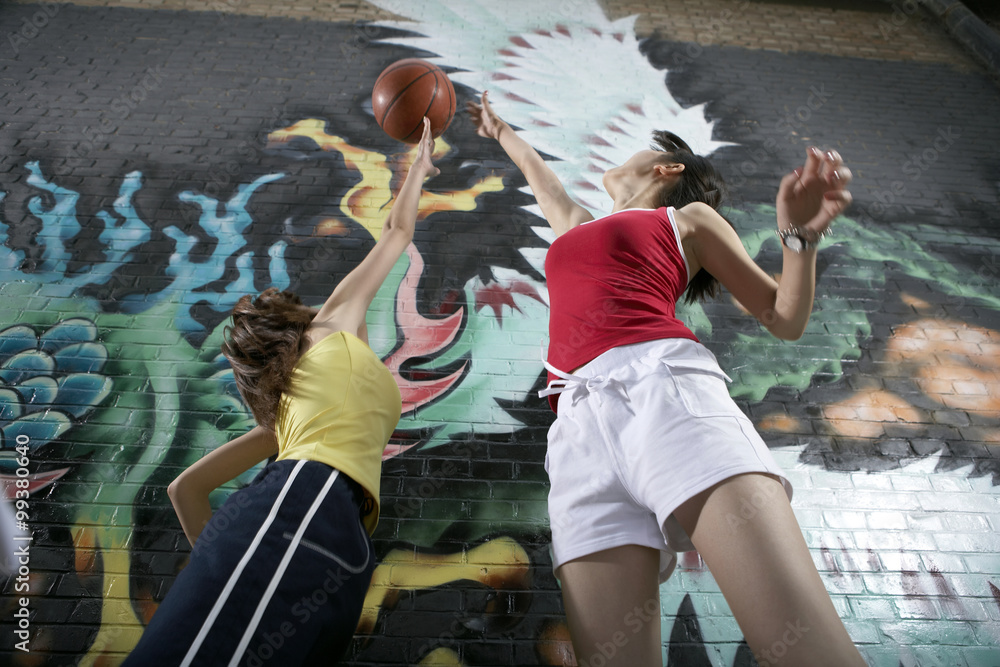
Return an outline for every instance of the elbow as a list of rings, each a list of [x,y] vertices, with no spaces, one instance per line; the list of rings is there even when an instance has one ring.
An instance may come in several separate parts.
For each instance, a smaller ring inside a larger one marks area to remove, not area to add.
[[[795,341],[800,340],[805,331],[798,331],[792,332],[788,332],[784,333],[778,337],[782,340],[789,341]]]
[[[169,483],[167,487],[167,494],[172,503],[176,505],[176,501],[182,492],[183,483],[180,476]]]
[[[408,243],[413,237],[415,229],[413,224],[404,224],[408,221],[397,219],[390,215],[386,220],[383,226],[381,238],[397,238]]]
[[[770,334],[781,340],[790,341],[797,341],[804,335],[809,319],[809,313],[796,312],[789,314],[784,312],[785,309],[781,308],[777,302],[775,305],[766,309],[757,316],[758,320]]]
[[[794,341],[798,340],[804,335],[806,327],[806,323],[799,323],[773,318],[769,318],[761,318],[762,323],[770,334],[781,340],[790,341]]]
[[[772,335],[781,340],[788,341],[797,341],[805,334],[805,327],[790,326],[786,325],[784,326],[772,326],[768,327],[768,330]]]
[[[191,480],[186,475],[187,471],[185,470],[167,485],[167,495],[175,508],[185,495],[189,495],[192,490]]]

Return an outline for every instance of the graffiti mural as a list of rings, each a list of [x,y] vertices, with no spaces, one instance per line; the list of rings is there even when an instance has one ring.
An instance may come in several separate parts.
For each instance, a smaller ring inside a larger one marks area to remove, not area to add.
[[[370,87],[381,68],[402,57],[426,57],[449,73],[462,103],[490,89],[497,111],[544,154],[577,201],[598,215],[609,209],[600,174],[648,145],[651,130],[668,128],[717,161],[737,192],[728,213],[750,254],[769,271],[781,265],[772,204],[776,182],[811,142],[834,144],[859,167],[857,200],[821,251],[816,306],[805,337],[793,344],[775,340],[728,298],[678,310],[735,381],[730,388],[761,430],[796,489],[793,505],[835,605],[871,665],[986,664],[1000,648],[1000,540],[996,539],[1000,474],[1000,239],[981,193],[996,194],[998,130],[957,104],[915,125],[909,142],[920,162],[888,159],[851,132],[853,102],[866,99],[856,61],[705,47],[637,35],[635,15],[617,19],[597,0],[487,2],[483,0],[372,0],[383,17],[361,24],[257,19],[229,14],[23,4],[0,7],[0,18],[36,26],[0,64],[0,75],[37,100],[39,115],[0,127],[0,484],[32,532],[30,564],[7,578],[3,591],[0,650],[11,665],[116,664],[131,650],[190,552],[166,496],[166,486],[185,466],[253,426],[219,346],[228,312],[240,296],[274,285],[318,304],[374,243],[414,151],[382,135],[370,113]],[[384,454],[382,517],[375,537],[379,561],[349,660],[358,664],[482,665],[575,665],[549,552],[545,435],[553,416],[540,398],[548,304],[543,257],[553,238],[520,174],[496,146],[478,138],[461,112],[434,148],[442,173],[425,184],[415,239],[378,294],[368,320],[369,338],[401,388],[404,415]],[[638,621],[662,624],[665,664],[733,667],[756,664],[713,579],[696,553],[687,553],[660,593],[660,612],[639,611]],[[939,174],[961,160],[977,196],[954,195]],[[43,80],[49,61],[83,63],[59,85]],[[212,494],[215,507],[257,473],[253,469]],[[981,83],[974,74],[952,73],[957,91]],[[767,96],[745,83],[748,71],[767,80]],[[896,64],[893,71],[920,72],[930,65]],[[48,130],[43,114],[64,120]],[[916,94],[901,76],[900,95]]]

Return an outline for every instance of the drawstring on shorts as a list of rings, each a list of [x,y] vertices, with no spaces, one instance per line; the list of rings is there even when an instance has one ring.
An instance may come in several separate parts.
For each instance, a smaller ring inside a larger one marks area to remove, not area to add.
[[[545,358],[543,349],[542,354],[542,361],[546,369],[560,379],[550,381],[544,390],[539,391],[538,396],[542,398],[551,395],[558,394],[581,387],[585,388],[587,392],[596,394],[599,406],[603,404],[602,391],[607,388],[620,390],[626,401],[630,401],[625,384],[618,380],[602,375],[587,377],[575,375],[561,371],[549,363]],[[579,399],[580,395],[573,400],[574,405]]]

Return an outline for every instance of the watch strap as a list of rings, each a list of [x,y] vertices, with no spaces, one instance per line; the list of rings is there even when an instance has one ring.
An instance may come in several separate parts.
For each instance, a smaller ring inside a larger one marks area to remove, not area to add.
[[[785,229],[780,229],[776,232],[782,243],[782,244],[796,252],[800,252],[813,249],[817,247],[821,238],[826,235],[825,232],[820,234],[807,229],[795,227],[790,227]],[[790,245],[789,238],[793,238],[798,240]]]

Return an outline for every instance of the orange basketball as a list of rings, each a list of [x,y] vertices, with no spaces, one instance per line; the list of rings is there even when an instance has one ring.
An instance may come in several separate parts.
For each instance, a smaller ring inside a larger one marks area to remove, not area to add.
[[[433,137],[438,137],[447,129],[454,115],[456,107],[456,95],[450,80],[440,68],[422,59],[410,58],[398,61],[388,66],[379,76],[374,85],[372,96],[372,106],[376,121],[389,136],[407,143],[418,143],[422,133],[422,120],[425,115],[430,119]]]

